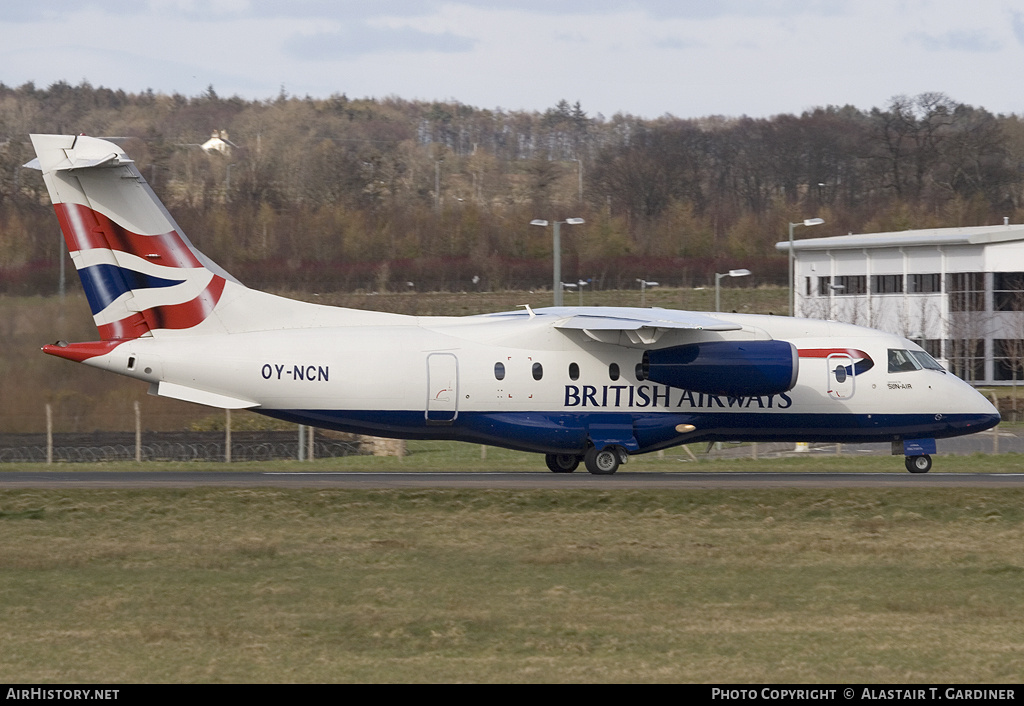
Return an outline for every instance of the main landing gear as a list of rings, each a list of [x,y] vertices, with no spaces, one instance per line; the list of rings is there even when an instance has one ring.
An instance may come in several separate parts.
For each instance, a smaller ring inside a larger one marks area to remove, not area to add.
[[[546,465],[552,472],[559,473],[571,473],[575,471],[579,465],[580,457],[573,454],[547,454],[545,457]]]
[[[600,450],[591,446],[582,457],[572,454],[549,454],[545,456],[546,465],[554,473],[570,473],[576,470],[581,460],[584,462],[586,468],[591,474],[600,475],[610,475],[615,473],[621,464],[626,463],[628,459],[628,454],[618,447],[610,446]]]
[[[932,466],[932,460],[930,455],[924,454],[925,455],[905,456],[905,465],[908,471],[912,473],[925,473],[929,472]]]

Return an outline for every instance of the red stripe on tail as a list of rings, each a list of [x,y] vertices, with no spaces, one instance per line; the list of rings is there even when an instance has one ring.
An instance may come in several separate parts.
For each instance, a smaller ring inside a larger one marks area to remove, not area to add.
[[[129,231],[109,218],[85,206],[72,203],[59,203],[54,206],[70,252],[99,248],[105,248],[134,255],[163,266],[182,268],[198,268],[203,266],[175,230],[156,235],[143,235]]]
[[[222,294],[226,281],[221,277],[215,275],[205,290],[192,300],[179,304],[157,306],[142,312],[151,329],[181,329],[190,328],[197,325],[206,319],[216,306]]]

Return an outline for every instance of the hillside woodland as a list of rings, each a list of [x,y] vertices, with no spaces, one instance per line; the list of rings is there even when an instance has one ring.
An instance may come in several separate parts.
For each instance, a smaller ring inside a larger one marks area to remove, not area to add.
[[[48,293],[56,290],[62,244],[39,174],[20,167],[32,158],[29,132],[78,133],[117,138],[196,245],[250,286],[309,291],[499,290],[550,287],[551,229],[529,226],[531,219],[585,218],[586,225],[562,227],[565,280],[590,279],[594,289],[621,287],[641,276],[680,286],[706,285],[721,268],[747,267],[755,272],[742,286],[785,282],[785,260],[773,250],[791,222],[821,216],[827,225],[797,232],[800,237],[913,228],[1020,222],[1024,184],[1024,126],[1017,115],[995,115],[938,93],[894,97],[887,106],[865,110],[833,106],[763,119],[713,116],[695,119],[589,115],[580,104],[563,101],[542,113],[486,109],[450,102],[409,101],[397,97],[352,99],[341,93],[323,99],[282,94],[268,101],[219,96],[212,86],[203,95],[191,97],[58,83],[42,89],[30,83],[13,88],[0,84],[0,293]],[[202,148],[215,132],[221,149]]]

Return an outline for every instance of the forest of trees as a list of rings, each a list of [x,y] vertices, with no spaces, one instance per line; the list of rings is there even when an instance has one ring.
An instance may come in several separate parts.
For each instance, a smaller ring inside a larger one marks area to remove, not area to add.
[[[383,99],[277,97],[263,102],[220,97],[212,86],[202,95],[191,97],[56,83],[42,90],[31,83],[14,88],[0,84],[0,293],[43,293],[56,290],[60,248],[56,224],[39,173],[20,167],[33,158],[29,133],[80,133],[117,138],[196,245],[250,286],[313,291],[402,289],[500,289],[550,286],[551,230],[529,226],[530,219],[585,218],[586,225],[562,228],[564,278],[593,278],[595,288],[622,286],[641,276],[680,286],[713,282],[713,272],[745,266],[756,273],[748,282],[786,282],[785,261],[774,249],[790,223],[821,216],[827,224],[801,236],[975,225],[1024,220],[1024,125],[1017,115],[995,115],[938,93],[895,97],[882,108],[826,107],[763,119],[714,117],[694,119],[588,115],[580,105],[563,101],[542,113],[487,110],[461,104]],[[215,131],[224,131],[233,147],[229,153],[207,152],[198,147]]]

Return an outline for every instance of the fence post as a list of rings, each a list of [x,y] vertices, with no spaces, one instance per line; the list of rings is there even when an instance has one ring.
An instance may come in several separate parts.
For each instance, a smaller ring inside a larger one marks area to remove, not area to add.
[[[138,401],[134,401],[135,433],[135,458],[136,462],[141,462],[142,458],[141,447],[141,419],[140,406]]]
[[[231,442],[231,409],[225,409],[225,463],[232,463]]]
[[[53,433],[52,410],[50,403],[45,404],[46,418],[46,429],[47,451],[47,457],[46,464],[53,464]]]
[[[991,429],[993,436],[993,445],[992,454],[999,454],[998,425]],[[989,394],[994,405],[998,411],[999,405],[998,400],[994,392]]]
[[[315,451],[314,450],[314,443],[315,427],[309,425],[308,430],[308,435],[307,460],[312,461],[314,460]]]
[[[300,424],[298,427],[298,461],[305,461],[305,425]]]

